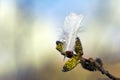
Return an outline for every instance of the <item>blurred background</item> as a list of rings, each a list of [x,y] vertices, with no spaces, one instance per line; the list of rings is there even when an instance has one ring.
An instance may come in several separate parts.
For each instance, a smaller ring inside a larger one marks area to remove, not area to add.
[[[61,33],[61,32],[58,30],[63,28],[64,22],[65,17],[71,13],[81,14],[85,16],[83,21],[82,22],[83,30],[79,35],[80,39],[81,39],[84,51],[84,57],[89,58],[89,57],[93,57],[94,58],[99,57],[103,60],[104,66],[106,69],[114,75],[118,77],[120,77],[120,8],[119,10],[120,4],[120,0],[0,0],[0,80],[97,80],[102,78],[106,78],[107,77],[103,75],[102,76],[100,72],[90,72],[86,70],[85,70],[79,65],[74,69],[70,72],[64,73],[61,70],[64,64],[67,59],[63,62],[63,56],[59,54],[59,52],[55,49],[56,45],[55,43]]]

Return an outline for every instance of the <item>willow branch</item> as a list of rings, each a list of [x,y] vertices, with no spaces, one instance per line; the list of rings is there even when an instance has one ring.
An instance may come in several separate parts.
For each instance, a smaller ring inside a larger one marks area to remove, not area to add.
[[[99,71],[103,74],[105,75],[112,80],[120,80],[120,78],[118,78],[114,76],[106,70],[104,68],[101,60],[100,57],[98,62],[98,59],[94,60],[91,58],[87,59],[82,57],[81,60],[81,62],[80,62],[83,68],[89,70],[90,71],[94,71],[98,70]],[[88,68],[88,66],[89,66],[89,67]]]

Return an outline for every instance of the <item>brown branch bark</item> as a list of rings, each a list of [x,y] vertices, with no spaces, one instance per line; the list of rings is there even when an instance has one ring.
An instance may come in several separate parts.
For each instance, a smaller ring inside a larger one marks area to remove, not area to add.
[[[88,59],[81,57],[80,61],[81,59],[81,62],[80,62],[83,68],[89,70],[90,71],[94,71],[98,70],[99,71],[104,75],[105,75],[112,80],[120,80],[120,78],[118,78],[114,76],[106,70],[104,69],[103,64],[100,58],[95,60],[91,58]],[[106,78],[105,80],[107,80]],[[99,61],[98,62],[98,60],[99,60]],[[102,80],[102,79],[101,78],[101,80]]]
[[[113,80],[120,80],[120,78],[118,78],[114,76],[102,67],[98,67],[98,69],[100,72],[108,77]]]

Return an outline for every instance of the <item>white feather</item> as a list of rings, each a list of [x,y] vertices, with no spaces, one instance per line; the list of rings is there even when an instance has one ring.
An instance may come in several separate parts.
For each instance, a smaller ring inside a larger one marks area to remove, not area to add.
[[[75,42],[75,38],[77,37],[77,32],[80,30],[78,30],[80,26],[81,20],[82,22],[83,16],[82,15],[78,15],[74,13],[72,13],[68,16],[66,16],[64,23],[64,28],[63,26],[64,30],[63,28],[64,32],[62,39],[64,42],[64,51],[71,50],[69,51],[73,51]]]

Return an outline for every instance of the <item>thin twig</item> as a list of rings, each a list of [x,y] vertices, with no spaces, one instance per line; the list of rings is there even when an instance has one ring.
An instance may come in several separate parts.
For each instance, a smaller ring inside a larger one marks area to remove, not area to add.
[[[106,70],[104,68],[102,62],[100,58],[99,59],[100,62],[97,61],[97,59],[95,60],[91,58],[88,59],[81,57],[80,61],[81,59],[81,62],[80,62],[83,68],[89,70],[90,71],[94,71],[98,70],[99,71],[103,74],[105,75],[112,80],[120,80],[120,78],[117,78],[110,73]]]
[[[108,77],[113,80],[120,80],[119,78],[117,78],[110,73],[102,67],[98,67],[98,69],[100,72]]]

